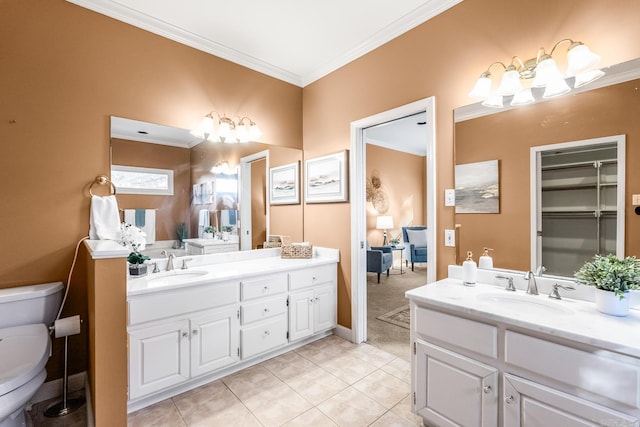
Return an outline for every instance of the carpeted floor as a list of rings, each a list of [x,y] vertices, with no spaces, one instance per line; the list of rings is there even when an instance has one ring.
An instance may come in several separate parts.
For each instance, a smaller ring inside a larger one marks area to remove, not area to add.
[[[381,275],[380,284],[377,283],[377,274],[368,272],[367,279],[367,338],[367,343],[393,354],[406,360],[410,360],[410,335],[408,327],[398,326],[402,321],[403,314],[401,309],[408,305],[408,300],[404,295],[406,291],[426,284],[427,263],[420,263],[415,265],[415,271],[411,271],[411,265],[407,268],[403,266],[405,274],[399,275],[399,264],[391,270],[392,274],[388,277]],[[389,316],[384,321],[377,318],[385,315]]]

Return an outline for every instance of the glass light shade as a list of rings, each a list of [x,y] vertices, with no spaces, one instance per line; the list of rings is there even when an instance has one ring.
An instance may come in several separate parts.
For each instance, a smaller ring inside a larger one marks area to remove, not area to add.
[[[550,98],[562,95],[567,93],[571,91],[571,89],[566,82],[565,79],[561,76],[553,79],[548,82],[544,91],[543,98]]]
[[[376,228],[379,229],[392,229],[393,227],[393,220],[392,216],[378,216],[377,219],[376,224]]]
[[[515,94],[510,104],[510,105],[515,106],[526,105],[535,102],[535,98],[533,97],[531,89],[527,88]]]
[[[559,70],[557,66],[555,61],[551,57],[547,57],[547,58],[541,61],[536,67],[536,75],[533,82],[532,87],[545,87],[549,81],[553,80],[557,80],[558,77],[562,78],[562,74]]]
[[[250,139],[248,126],[243,124],[242,125],[238,125],[236,128],[236,136],[237,140],[241,143],[244,143],[249,142]]]
[[[588,71],[594,70],[600,62],[600,56],[594,53],[584,44],[580,44],[571,48],[570,48],[567,54],[568,65],[567,68],[567,76],[573,76]]]
[[[590,83],[602,77],[605,73],[600,70],[591,70],[593,71],[588,71],[580,73],[575,75],[574,88],[580,87]]]
[[[250,126],[249,132],[249,136],[250,140],[255,141],[263,135],[262,131],[259,128],[257,124],[253,123]]]
[[[493,94],[487,99],[483,102],[482,101],[482,105],[487,107],[494,108],[502,108],[503,106],[503,95]]]
[[[505,96],[513,95],[523,90],[522,85],[520,81],[520,77],[519,73],[515,70],[510,70],[505,72],[502,78],[501,83],[497,91],[498,94]]]
[[[469,96],[476,99],[480,99],[484,100],[490,97],[492,83],[490,78],[483,75],[483,76],[478,79],[474,87],[470,93],[469,91]]]
[[[221,121],[219,125],[219,129],[218,134],[220,139],[224,142],[225,142],[232,137],[232,130],[229,124],[230,123],[224,122],[226,121]]]
[[[205,135],[210,134],[214,132],[214,123],[213,119],[209,116],[205,116],[202,120],[201,125],[200,123],[200,128]]]

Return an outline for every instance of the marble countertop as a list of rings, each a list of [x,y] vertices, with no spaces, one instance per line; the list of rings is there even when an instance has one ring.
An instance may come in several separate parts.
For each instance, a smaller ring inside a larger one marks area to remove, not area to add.
[[[279,249],[270,249],[266,250],[196,256],[189,256],[189,268],[184,270],[180,268],[182,258],[178,257],[174,261],[175,270],[169,271],[162,271],[158,273],[150,273],[142,277],[129,276],[127,286],[127,297],[132,297],[150,293],[207,284],[245,277],[290,271],[290,270],[334,263],[339,262],[339,253],[338,249],[320,248],[314,248],[314,254],[312,258],[306,259],[284,259],[279,256]],[[162,280],[168,276],[169,280]]]
[[[503,287],[479,283],[474,287],[465,287],[459,279],[448,278],[406,292],[406,297],[417,302],[438,308],[442,308],[468,315],[522,328],[640,358],[640,310],[632,309],[627,317],[610,316],[600,313],[593,302],[572,299],[564,297],[560,300],[553,300],[542,294],[536,296],[527,294],[522,290],[511,292],[505,291]],[[504,295],[504,299],[493,301],[488,297],[495,296],[499,299]],[[521,308],[529,304],[531,298],[532,309]],[[514,298],[513,305],[509,306],[509,298]]]

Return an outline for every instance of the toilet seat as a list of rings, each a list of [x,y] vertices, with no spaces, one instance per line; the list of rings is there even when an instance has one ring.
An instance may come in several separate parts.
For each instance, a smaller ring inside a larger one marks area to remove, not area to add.
[[[0,397],[17,389],[39,376],[44,369],[49,357],[51,345],[47,326],[43,324],[30,324],[0,329],[0,365],[2,369],[0,373]]]

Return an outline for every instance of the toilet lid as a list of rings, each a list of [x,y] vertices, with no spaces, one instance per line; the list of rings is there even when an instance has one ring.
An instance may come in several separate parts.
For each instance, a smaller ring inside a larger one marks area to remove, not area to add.
[[[50,341],[47,327],[43,324],[32,324],[0,329],[0,369],[0,396],[14,390],[27,382],[40,372],[45,366],[49,356],[50,346]]]

